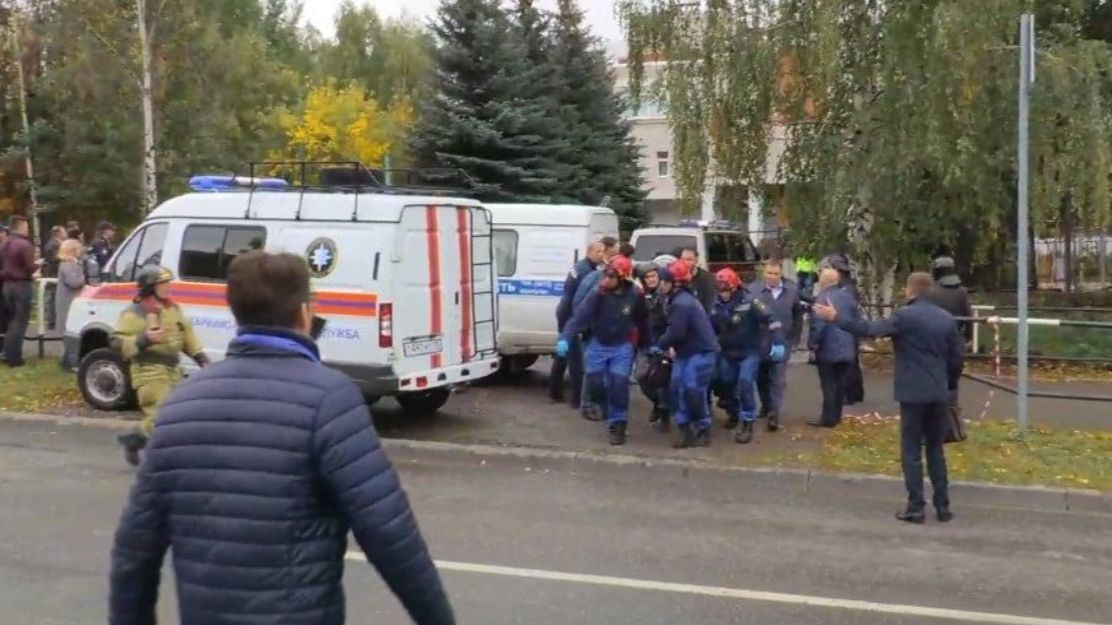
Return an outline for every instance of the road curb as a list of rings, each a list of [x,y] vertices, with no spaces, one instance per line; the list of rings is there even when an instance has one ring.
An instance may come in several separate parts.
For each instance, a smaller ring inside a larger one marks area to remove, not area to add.
[[[398,439],[383,439],[383,445],[394,461],[400,464],[430,462],[456,463],[513,468],[528,471],[560,471],[591,474],[647,472],[693,480],[708,477],[728,477],[775,482],[778,488],[786,488],[805,493],[821,492],[849,488],[863,495],[901,499],[905,495],[902,478],[881,475],[829,472],[820,470],[786,467],[744,467],[720,465],[699,460],[612,453],[584,452],[529,447],[455,443]],[[1065,512],[1112,514],[1112,495],[1093,490],[1040,486],[1006,485],[982,482],[952,482],[952,498],[984,506]]]
[[[382,445],[397,464],[437,462],[511,468],[526,471],[556,471],[587,474],[646,474],[694,481],[711,478],[744,479],[750,482],[761,480],[780,491],[785,488],[804,494],[849,488],[860,495],[900,499],[904,496],[902,479],[890,476],[852,473],[837,473],[813,469],[786,467],[743,467],[717,464],[694,458],[682,458],[595,451],[575,451],[537,447],[382,438]],[[1004,485],[984,482],[952,482],[953,500],[971,502],[985,506],[1112,515],[1112,495],[1092,490],[1045,486]],[[133,429],[137,421],[110,417],[98,418],[3,412],[0,418],[12,421],[50,423],[62,426],[84,426],[120,431]]]

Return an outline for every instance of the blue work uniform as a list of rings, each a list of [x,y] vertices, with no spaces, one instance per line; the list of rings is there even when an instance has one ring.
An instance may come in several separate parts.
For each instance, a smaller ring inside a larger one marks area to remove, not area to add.
[[[566,370],[571,383],[572,401],[573,405],[581,405],[583,378],[583,358],[580,337],[576,336],[569,340],[569,351],[565,358],[554,358],[550,376],[550,394],[555,398],[562,397],[563,379]],[[576,263],[566,277],[561,297],[556,309],[557,330],[561,333],[575,310],[576,295],[585,278],[596,273],[596,265],[585,257]]]
[[[576,308],[561,337],[569,342],[579,334],[590,333],[585,346],[586,391],[592,403],[604,409],[608,420],[611,424],[628,422],[629,402],[629,386],[636,344],[649,340],[648,312],[643,294],[627,281],[623,281],[616,291],[596,289]]]
[[[674,349],[676,354],[672,369],[671,392],[674,423],[679,427],[694,422],[699,431],[711,427],[711,418],[708,400],[708,391],[714,373],[718,344],[708,316],[699,299],[686,286],[677,288],[669,303],[667,331],[657,342],[657,347],[662,350]]]
[[[762,280],[752,286],[751,292],[770,309],[773,319],[780,323],[788,352],[798,344],[801,338],[803,321],[803,308],[801,292],[794,282],[782,278],[780,288],[774,289]],[[789,353],[784,359],[773,359],[770,354],[773,343],[771,331],[768,326],[763,326],[761,336],[761,361],[757,379],[757,385],[762,415],[779,417],[785,395]]]
[[[711,315],[711,322],[721,346],[718,371],[719,381],[723,388],[729,414],[743,422],[755,421],[757,408],[755,389],[756,378],[762,357],[762,327],[767,327],[772,345],[784,346],[784,338],[781,323],[775,319],[770,308],[761,300],[744,289],[738,289],[729,300],[716,299]]]

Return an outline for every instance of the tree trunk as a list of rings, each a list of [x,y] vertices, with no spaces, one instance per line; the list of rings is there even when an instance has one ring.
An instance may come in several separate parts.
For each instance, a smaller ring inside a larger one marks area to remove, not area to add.
[[[157,179],[157,160],[155,140],[152,80],[152,49],[147,22],[146,0],[136,0],[137,5],[138,27],[141,46],[142,66],[141,92],[144,127],[144,204],[143,211],[144,215],[154,209],[158,202]]]
[[[1063,228],[1064,252],[1065,284],[1065,292],[1072,295],[1074,291],[1074,282],[1073,225],[1070,193],[1066,192],[1062,197],[1060,210],[1061,210],[1060,220]]]

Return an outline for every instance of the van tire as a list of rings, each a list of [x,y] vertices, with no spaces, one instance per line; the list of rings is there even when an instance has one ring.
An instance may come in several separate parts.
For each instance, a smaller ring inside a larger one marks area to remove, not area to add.
[[[90,352],[81,359],[77,375],[78,386],[86,402],[96,409],[106,411],[121,411],[133,409],[138,405],[132,386],[127,361],[116,351],[109,348],[100,348]]]
[[[451,390],[447,388],[437,388],[426,391],[400,394],[394,397],[405,413],[416,415],[429,415],[434,414],[447,402],[451,395]]]
[[[516,354],[518,355],[503,356],[500,364],[499,371],[503,376],[512,377],[519,375],[534,365],[539,359],[539,355],[535,354]]]

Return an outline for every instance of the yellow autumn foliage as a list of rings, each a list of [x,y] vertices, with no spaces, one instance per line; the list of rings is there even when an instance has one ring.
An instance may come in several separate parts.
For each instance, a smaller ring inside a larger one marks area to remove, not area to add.
[[[272,160],[341,161],[357,161],[372,167],[381,167],[387,154],[398,149],[414,120],[414,109],[408,101],[400,100],[394,102],[384,109],[361,87],[353,83],[343,84],[330,81],[311,89],[299,112],[283,112],[278,120],[286,138],[285,149],[271,155]]]

